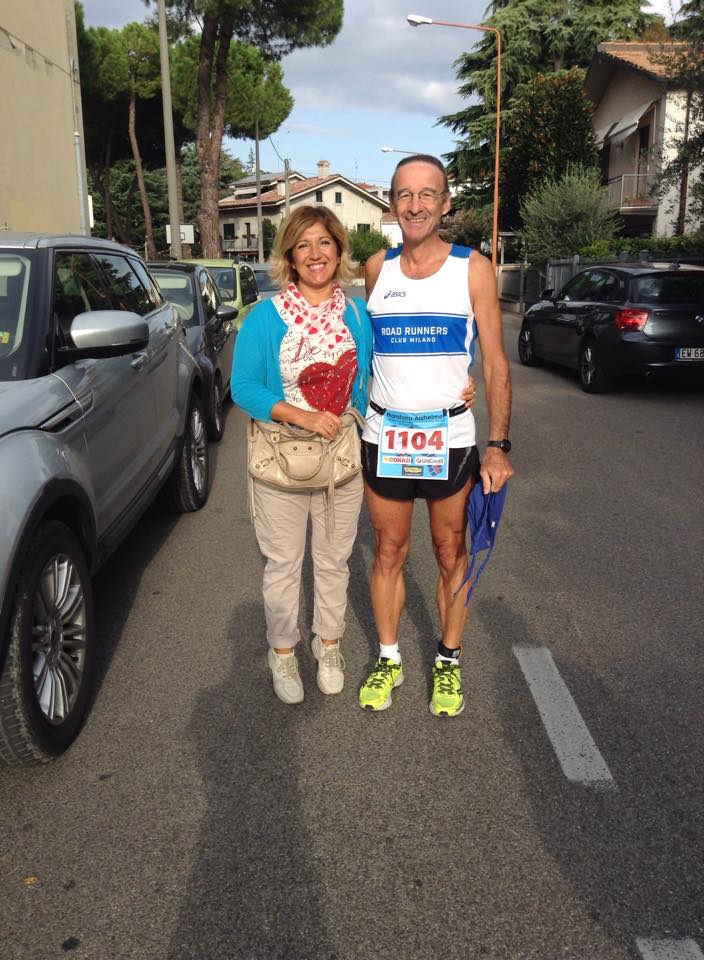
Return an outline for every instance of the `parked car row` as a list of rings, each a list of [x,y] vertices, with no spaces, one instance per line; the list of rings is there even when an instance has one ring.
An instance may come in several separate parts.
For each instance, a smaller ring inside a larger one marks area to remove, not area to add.
[[[590,267],[571,278],[557,295],[553,290],[544,290],[539,301],[525,312],[518,340],[519,359],[524,365],[533,366],[545,360],[577,370],[582,389],[592,393],[605,391],[617,377],[660,372],[704,376],[704,267],[671,264],[636,263]]]
[[[90,578],[160,492],[173,510],[198,511],[207,501],[210,484],[209,440],[223,436],[222,404],[229,387],[236,323],[259,298],[252,270],[240,270],[228,305],[205,267],[191,263],[154,264],[151,271],[131,249],[99,239],[2,233],[0,237],[0,475],[2,479],[3,523],[0,530],[0,763],[11,765],[49,760],[67,748],[80,730],[91,697],[97,652]]]

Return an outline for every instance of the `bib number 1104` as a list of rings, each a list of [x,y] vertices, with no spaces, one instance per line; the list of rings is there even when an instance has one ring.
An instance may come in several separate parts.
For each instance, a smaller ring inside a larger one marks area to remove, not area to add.
[[[444,449],[445,439],[442,430],[407,430],[389,429],[384,432],[385,441],[384,448],[391,452],[422,451],[427,449],[439,453]]]

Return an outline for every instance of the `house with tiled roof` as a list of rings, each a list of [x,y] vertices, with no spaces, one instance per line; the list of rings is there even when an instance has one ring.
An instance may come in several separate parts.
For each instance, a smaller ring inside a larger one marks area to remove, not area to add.
[[[619,213],[624,223],[623,234],[635,236],[655,234],[671,235],[674,231],[679,205],[679,191],[674,188],[660,200],[655,192],[657,174],[663,162],[667,162],[674,154],[673,144],[681,134],[686,112],[686,94],[669,74],[666,57],[677,45],[672,43],[614,42],[599,44],[586,76],[585,89],[594,105],[593,121],[603,176],[613,208]]]
[[[288,201],[290,212],[305,204],[326,206],[333,209],[347,229],[380,230],[382,217],[389,209],[388,200],[339,174],[330,174],[328,161],[319,161],[317,177],[305,177],[294,171],[288,172]],[[223,251],[229,255],[257,258],[257,211],[256,178],[248,177],[233,184],[233,194],[219,202],[219,217]],[[276,174],[260,174],[262,219],[269,219],[277,229],[286,215],[286,176],[284,172]]]

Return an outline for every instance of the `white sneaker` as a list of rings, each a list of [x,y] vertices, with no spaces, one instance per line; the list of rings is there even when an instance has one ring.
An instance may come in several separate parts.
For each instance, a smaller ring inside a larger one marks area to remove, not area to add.
[[[279,655],[272,649],[268,650],[268,663],[273,675],[273,684],[275,693],[280,700],[287,704],[293,704],[301,702],[304,698],[303,686],[299,675],[297,659],[294,654],[286,655]]]
[[[330,646],[324,645],[319,635],[314,635],[311,645],[312,652],[318,662],[317,683],[322,692],[329,695],[338,694],[342,691],[344,683],[344,660],[340,651],[340,641]]]

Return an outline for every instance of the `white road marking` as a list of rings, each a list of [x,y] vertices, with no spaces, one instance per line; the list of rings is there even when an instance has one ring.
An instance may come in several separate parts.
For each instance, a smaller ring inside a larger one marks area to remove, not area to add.
[[[520,665],[554,750],[568,780],[587,786],[610,788],[615,786],[610,770],[590,734],[574,700],[555,665],[550,651],[546,647],[524,646],[513,646],[513,652]]]
[[[636,939],[636,945],[643,960],[704,960],[704,955],[694,940],[689,938],[681,940],[667,939],[656,940],[652,939]]]

